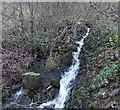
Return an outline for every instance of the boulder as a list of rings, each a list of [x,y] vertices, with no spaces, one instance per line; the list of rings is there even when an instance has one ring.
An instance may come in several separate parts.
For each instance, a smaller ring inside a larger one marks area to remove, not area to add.
[[[54,57],[49,56],[46,60],[45,67],[46,72],[51,72],[51,71],[59,66],[59,57],[56,56],[56,58]]]
[[[27,72],[23,74],[23,84],[25,89],[36,91],[35,90],[41,89],[41,87],[43,87],[41,79],[40,73],[28,72]]]

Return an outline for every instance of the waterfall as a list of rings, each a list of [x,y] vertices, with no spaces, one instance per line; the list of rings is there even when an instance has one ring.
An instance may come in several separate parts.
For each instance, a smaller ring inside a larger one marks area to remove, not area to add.
[[[52,100],[42,104],[36,108],[64,108],[66,103],[69,99],[70,91],[72,87],[73,82],[75,79],[78,73],[80,63],[79,59],[79,55],[81,51],[81,49],[84,44],[84,39],[88,36],[90,29],[91,28],[87,28],[87,30],[86,35],[82,36],[83,38],[79,41],[74,42],[77,44],[78,44],[77,49],[77,51],[76,52],[72,52],[72,55],[73,57],[71,66],[68,68],[68,71],[64,72],[60,81],[60,87],[58,95]]]

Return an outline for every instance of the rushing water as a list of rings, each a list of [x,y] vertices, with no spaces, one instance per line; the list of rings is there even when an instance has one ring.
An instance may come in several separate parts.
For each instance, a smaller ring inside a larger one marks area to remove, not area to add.
[[[49,102],[44,103],[37,107],[38,108],[64,108],[66,103],[69,99],[70,91],[72,87],[73,82],[75,79],[78,73],[80,63],[79,58],[78,58],[81,51],[81,49],[84,44],[84,39],[88,36],[90,28],[87,28],[86,36],[85,34],[82,39],[79,41],[74,42],[77,44],[78,44],[77,51],[72,53],[73,57],[72,61],[72,65],[68,68],[68,71],[64,72],[60,81],[60,89],[58,95],[51,101],[47,101]]]
[[[21,95],[23,91],[23,86],[19,87],[21,88],[15,93],[13,100],[14,98],[14,101],[17,101]]]

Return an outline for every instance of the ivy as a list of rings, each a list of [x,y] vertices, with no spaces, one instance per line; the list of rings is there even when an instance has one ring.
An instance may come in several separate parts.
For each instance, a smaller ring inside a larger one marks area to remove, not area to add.
[[[95,89],[96,89],[96,85],[95,84],[91,84],[90,87],[90,88]]]
[[[97,76],[93,78],[92,81],[96,83],[101,83],[103,80],[108,78],[109,76],[117,74],[118,70],[118,65],[114,64],[112,64],[111,67],[108,67],[107,65],[98,73],[100,74],[95,75]],[[97,87],[95,86],[97,85],[93,84],[89,86],[94,89]]]

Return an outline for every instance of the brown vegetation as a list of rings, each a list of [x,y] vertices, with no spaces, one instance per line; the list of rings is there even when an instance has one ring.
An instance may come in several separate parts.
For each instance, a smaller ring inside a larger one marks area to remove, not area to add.
[[[60,64],[70,65],[71,55],[72,50],[73,52],[74,46],[73,42],[66,43],[67,39],[71,32],[71,28],[76,24],[80,24],[81,26],[87,23],[91,26],[92,33],[86,41],[85,46],[83,49],[81,59],[81,68],[83,73],[87,72],[85,75],[79,77],[83,78],[83,83],[87,85],[93,84],[91,81],[86,82],[90,77],[90,81],[101,69],[100,65],[102,65],[108,61],[104,58],[110,53],[114,53],[117,48],[117,44],[118,40],[117,37],[112,37],[118,35],[118,30],[117,28],[119,19],[118,14],[118,3],[91,3],[93,2],[87,3],[88,2],[80,3],[74,3],[64,2],[50,3],[40,2],[28,3],[30,2],[24,3],[7,3],[3,3],[2,16],[3,17],[2,22],[3,31],[2,34],[2,56],[3,54],[2,63],[3,67],[2,71],[2,75],[3,83],[2,82],[3,90],[3,94],[6,90],[10,90],[10,88],[18,83],[22,83],[22,74],[25,70],[29,68],[29,66],[35,57],[35,53],[41,58],[46,58],[46,66],[49,72],[50,70],[56,68]],[[72,100],[68,106],[74,106],[70,104],[73,102],[75,103],[79,103],[73,107],[80,107],[80,101],[79,97],[75,100],[76,97],[73,96],[73,90],[72,92]],[[84,88],[83,93],[87,90],[83,86],[78,88],[79,89],[75,91],[81,92],[81,88]],[[118,54],[113,54],[114,59],[118,60]],[[2,97],[8,98],[10,94],[9,95],[9,92]],[[107,42],[111,37],[113,41]],[[95,50],[100,48],[100,51]],[[83,56],[88,55],[88,58]],[[114,64],[114,61],[110,62]],[[108,108],[108,105],[104,106]],[[80,27],[77,29],[80,30]],[[50,60],[52,61],[50,64]],[[95,72],[96,74],[92,74]],[[87,73],[89,74],[87,77]],[[109,43],[106,45],[104,44]]]

